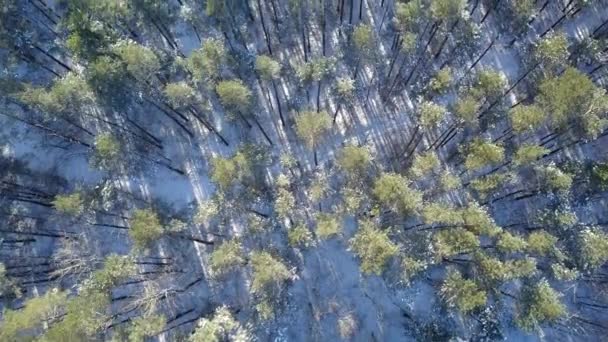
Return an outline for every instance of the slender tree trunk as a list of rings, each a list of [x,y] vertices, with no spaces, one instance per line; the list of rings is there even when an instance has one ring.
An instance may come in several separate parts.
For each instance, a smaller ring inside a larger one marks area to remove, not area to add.
[[[268,33],[265,23],[264,19],[262,6],[260,0],[257,0],[257,5],[259,13],[260,19],[265,37],[267,43],[267,47],[270,55],[272,56],[273,55],[271,46],[271,42]]]
[[[285,127],[285,121],[283,117],[282,109],[280,100],[279,96],[278,91],[275,80],[272,80],[273,90],[274,90],[275,98],[277,105],[277,106],[279,113],[282,126]]]

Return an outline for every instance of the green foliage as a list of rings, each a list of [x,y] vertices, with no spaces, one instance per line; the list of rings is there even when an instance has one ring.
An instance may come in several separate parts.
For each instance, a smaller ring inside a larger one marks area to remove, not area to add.
[[[251,104],[252,92],[241,80],[231,80],[229,81],[220,81],[216,87],[216,91],[223,105],[232,110],[243,111],[247,110]]]
[[[504,158],[504,148],[499,145],[479,139],[474,139],[467,148],[467,155],[465,161],[465,167],[470,171],[471,171],[490,165],[502,162]]]
[[[327,132],[331,127],[332,120],[329,114],[324,111],[318,112],[310,111],[306,111],[299,114],[296,118],[296,132],[299,138],[303,140],[306,145],[309,149],[314,149],[323,134]]]
[[[347,213],[356,214],[361,206],[361,205],[366,199],[366,197],[362,190],[357,187],[345,187],[342,191],[342,198]]]
[[[440,123],[444,116],[446,112],[445,107],[429,101],[425,101],[420,106],[420,125],[426,128],[430,128],[435,127]]]
[[[608,235],[599,229],[593,229],[587,228],[579,233],[578,240],[579,252],[578,256],[582,267],[588,269],[592,269],[600,267],[608,261]]]
[[[77,192],[72,193],[64,195],[56,195],[52,203],[56,210],[61,213],[71,216],[78,216],[83,212],[84,208],[84,202],[81,193]]]
[[[459,99],[458,100],[454,108],[454,113],[457,118],[461,121],[469,125],[477,125],[478,121],[478,117],[479,101],[472,96],[465,96]]]
[[[25,103],[40,109],[45,112],[59,114],[76,114],[86,106],[94,103],[94,95],[90,87],[82,77],[74,73],[69,73],[58,80],[47,90],[40,88],[27,87],[22,91],[17,94],[18,98]]]
[[[513,161],[516,166],[522,166],[534,162],[544,155],[550,152],[549,149],[539,145],[531,144],[522,144],[515,153],[513,157]]]
[[[214,80],[219,77],[222,66],[226,64],[227,58],[227,54],[221,40],[211,38],[205,41],[200,49],[193,51],[191,55],[186,59],[185,64],[187,70],[192,74],[193,78],[196,82],[202,82],[206,80]]]
[[[250,258],[253,271],[253,278],[251,288],[254,293],[260,293],[264,292],[273,286],[279,286],[290,278],[292,274],[291,273],[287,266],[267,252],[263,251],[257,251],[252,253]]]
[[[410,170],[410,174],[413,179],[419,179],[425,177],[440,165],[440,162],[435,152],[429,151],[422,154],[417,155],[414,160],[413,164]]]
[[[439,203],[429,203],[424,206],[422,210],[422,215],[424,223],[429,224],[442,223],[452,225],[460,225],[464,224],[464,219],[461,211]]]
[[[212,168],[211,173],[211,180],[218,185],[221,190],[226,190],[235,185],[243,182],[252,176],[252,164],[245,152],[241,148],[233,157],[229,158],[215,157],[211,159],[211,164]]]
[[[471,90],[471,94],[477,98],[478,100],[482,100],[486,98],[490,99],[494,99],[502,95],[502,93],[507,84],[505,76],[501,72],[492,70],[481,70],[477,75],[477,81],[474,88]]]
[[[313,238],[312,234],[309,230],[305,225],[300,224],[293,228],[288,230],[288,241],[291,247],[296,247],[301,246],[305,247],[309,247],[313,242]]]
[[[471,231],[476,234],[481,235],[486,235],[491,237],[495,236],[503,230],[496,225],[492,217],[488,214],[487,210],[476,203],[472,203],[467,207],[463,209],[463,216],[467,230]]]
[[[234,269],[240,265],[244,264],[245,260],[243,254],[242,247],[239,241],[235,239],[224,242],[211,253],[209,261],[209,265],[213,273],[219,275],[224,274]]]
[[[423,5],[421,0],[412,0],[414,1],[402,2],[397,2],[395,5],[395,14],[396,22],[399,28],[403,31],[405,31],[413,29],[418,20],[422,17]]]
[[[203,318],[199,320],[198,325],[194,332],[188,339],[189,342],[213,342],[230,341],[247,342],[252,340],[251,333],[245,328],[235,319],[226,306],[222,306],[217,308],[212,318]]]
[[[558,127],[565,126],[570,120],[580,126],[586,136],[592,138],[596,137],[608,124],[608,122],[605,117],[605,113],[608,108],[608,99],[604,91],[596,87],[591,79],[586,75],[574,68],[567,68],[560,76],[547,78],[542,81],[539,87],[539,91],[538,102],[545,111],[550,114],[553,125]]]
[[[407,32],[403,35],[403,41],[401,47],[401,49],[405,52],[412,52],[415,50],[418,36],[415,33]]]
[[[387,232],[379,230],[372,221],[359,221],[359,229],[355,236],[350,241],[351,250],[361,259],[361,269],[364,273],[381,275],[384,270],[387,263],[398,251],[398,246],[391,241]]]
[[[409,187],[410,181],[406,178],[400,175],[393,173],[383,173],[374,183],[373,193],[380,203],[394,211],[404,214],[409,214],[418,210],[422,204],[422,193]]]
[[[371,25],[365,24],[360,24],[354,28],[353,37],[352,37],[355,48],[364,56],[372,52],[373,48],[373,30]]]
[[[555,321],[566,314],[566,308],[561,302],[559,298],[560,294],[552,288],[545,279],[544,279],[526,290],[522,299],[521,311],[516,323],[526,330],[531,330],[538,327],[542,323]]]
[[[487,175],[475,179],[470,182],[471,187],[478,193],[481,199],[485,199],[490,193],[498,189],[502,186],[509,181],[511,175],[508,173],[495,173]]]
[[[512,2],[513,9],[518,20],[518,22],[525,23],[530,19],[534,12],[535,4],[535,0],[517,0]]]
[[[464,314],[466,314],[474,310],[485,306],[487,299],[485,291],[481,290],[477,284],[473,280],[465,279],[462,277],[461,273],[456,270],[450,270],[448,273],[440,290],[441,296],[448,306],[455,308]]]
[[[513,235],[507,231],[503,231],[500,235],[496,245],[499,251],[505,253],[513,253],[520,252],[524,251],[527,247],[527,242],[523,238],[518,235]]]
[[[539,230],[532,233],[528,236],[527,244],[527,248],[529,252],[543,256],[547,255],[554,251],[555,246],[558,240],[557,237],[550,234],[543,230]]]
[[[92,89],[102,96],[108,101],[116,105],[124,105],[128,97],[129,89],[127,86],[128,80],[123,63],[117,59],[114,59],[108,56],[103,56],[94,60],[87,69],[88,75],[88,81]]]
[[[164,94],[171,105],[177,108],[185,108],[190,106],[195,102],[196,98],[195,90],[189,85],[185,82],[181,81],[183,82],[170,83],[166,85],[164,90]]]
[[[104,133],[96,136],[94,145],[95,153],[93,161],[93,164],[98,167],[105,169],[110,169],[116,166],[121,156],[121,146],[114,136],[109,133]]]
[[[539,106],[535,105],[525,106],[527,105],[520,105],[510,110],[509,114],[511,119],[513,130],[518,133],[530,130],[534,130],[540,127],[546,118],[546,114]]]
[[[477,268],[480,274],[482,279],[486,282],[490,284],[495,284],[503,281],[507,279],[509,275],[508,269],[505,263],[504,263],[497,258],[479,252],[474,254],[474,259]]]
[[[352,145],[346,145],[339,153],[337,159],[337,163],[341,169],[345,171],[351,176],[364,176],[371,163],[371,157],[370,153],[368,149],[364,147],[360,147]]]
[[[316,235],[321,239],[328,239],[341,233],[341,226],[340,217],[330,214],[320,213],[316,215]]]
[[[536,273],[537,269],[536,259],[528,257],[517,260],[508,260],[506,263],[508,274],[507,278],[512,279],[516,279],[524,277],[530,277]]]
[[[555,279],[563,281],[572,281],[577,279],[579,275],[579,272],[575,269],[571,269],[559,263],[555,263],[551,265],[551,267],[552,273],[555,278]]]
[[[603,190],[604,190],[608,189],[608,163],[601,163],[593,166],[592,171],[592,178],[598,183],[598,187]]]
[[[476,235],[471,232],[461,228],[456,228],[452,229],[444,229],[434,234],[433,239],[434,251],[438,259],[462,253],[475,251],[479,246],[479,241]]]
[[[537,45],[535,51],[535,56],[543,65],[546,69],[553,72],[557,71],[568,63],[569,52],[568,51],[568,41],[566,36],[563,32],[562,33],[554,34],[541,40]]]
[[[277,79],[280,75],[281,67],[279,63],[270,57],[262,55],[257,57],[255,63],[255,70],[260,76],[263,80],[268,80]]]
[[[452,71],[450,67],[444,67],[431,79],[430,83],[430,87],[433,91],[438,92],[442,92],[447,89],[452,81]]]
[[[88,283],[87,284],[87,289],[103,292],[107,292],[119,282],[127,279],[136,274],[136,267],[131,257],[112,254],[105,258],[104,267],[92,273]]]
[[[572,175],[561,170],[553,164],[549,165],[540,167],[536,167],[535,170],[537,174],[540,179],[543,188],[554,191],[568,191],[573,183]]]
[[[435,0],[430,3],[430,7],[431,15],[434,20],[454,20],[461,17],[462,13],[465,9],[466,5],[466,0]]]
[[[426,269],[427,263],[421,260],[418,260],[407,256],[403,258],[401,265],[403,271],[402,274],[402,279],[406,285],[409,285],[412,278],[416,276],[419,273]]]
[[[307,191],[309,194],[311,201],[316,203],[326,197],[330,189],[328,183],[327,178],[321,174],[315,176],[312,181]]]
[[[107,293],[87,290],[85,289],[77,296],[70,299],[67,305],[66,314],[60,322],[52,326],[44,335],[42,341],[82,341],[87,340],[101,331],[109,319],[108,308],[111,302],[111,296]]]
[[[334,70],[335,66],[335,61],[333,58],[317,57],[303,64],[295,66],[296,74],[300,81],[304,83],[315,81],[319,81],[328,76]]]
[[[133,319],[132,323],[130,325],[130,329],[128,339],[129,342],[144,342],[147,337],[152,337],[159,334],[164,328],[166,324],[166,318],[162,315],[153,315],[151,316],[137,317]]]
[[[130,220],[130,224],[129,235],[134,243],[134,247],[139,250],[144,249],[153,242],[161,237],[164,231],[157,214],[152,209],[139,209],[134,211]]]
[[[335,90],[339,98],[344,101],[354,98],[355,85],[355,81],[347,76],[343,78],[337,78],[335,86]]]
[[[446,170],[442,174],[440,178],[440,183],[443,190],[447,191],[455,189],[461,186],[461,182],[459,177],[453,174]]]
[[[112,49],[122,60],[126,65],[126,70],[139,80],[145,80],[149,78],[160,69],[160,63],[158,59],[151,49],[132,41],[121,41]]]
[[[3,314],[3,321],[0,327],[0,340],[5,341],[20,341],[22,337],[20,333],[25,333],[39,327],[45,322],[61,313],[67,302],[67,293],[55,289],[51,289],[41,296],[28,299],[24,304],[23,308],[19,310],[4,309]]]
[[[220,195],[205,201],[199,204],[196,214],[194,216],[193,220],[195,224],[200,225],[206,224],[210,220],[217,215],[220,211],[220,202],[224,198]]]
[[[279,218],[284,218],[289,217],[290,213],[295,210],[295,198],[293,194],[287,189],[283,188],[278,188],[277,195],[275,201],[274,207],[277,214]]]

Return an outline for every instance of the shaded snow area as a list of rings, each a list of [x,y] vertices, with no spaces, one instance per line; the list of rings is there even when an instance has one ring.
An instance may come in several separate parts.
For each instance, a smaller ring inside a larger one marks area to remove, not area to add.
[[[608,133],[587,141],[546,127],[529,134],[514,135],[510,121],[501,116],[472,129],[461,125],[451,109],[461,93],[455,85],[449,91],[430,97],[449,111],[434,128],[419,128],[418,109],[432,77],[445,65],[452,67],[454,84],[471,84],[474,71],[493,69],[503,72],[508,88],[520,80],[530,66],[529,50],[548,28],[565,33],[571,46],[589,37],[608,20],[608,1],[531,1],[538,12],[518,36],[497,14],[513,1],[468,0],[463,17],[473,22],[474,32],[463,33],[462,24],[448,34],[443,27],[426,47],[432,24],[418,38],[414,52],[397,52],[403,38],[395,28],[395,4],[398,0],[306,1],[304,49],[301,26],[289,14],[291,0],[250,0],[247,7],[240,2],[223,24],[203,13],[202,1],[168,0],[174,20],[161,29],[171,42],[151,26],[130,22],[139,42],[170,61],[189,57],[201,47],[201,42],[213,38],[222,41],[231,56],[229,78],[239,78],[252,90],[253,113],[244,121],[224,108],[211,83],[197,84],[206,104],[204,124],[192,111],[183,111],[186,121],[161,104],[162,93],[142,94],[122,110],[95,109],[107,119],[144,135],[148,132],[161,142],[162,148],[144,146],[142,138],[124,138],[126,149],[111,170],[94,166],[95,138],[58,119],[45,117],[44,126],[63,129],[82,140],[83,145],[36,126],[39,111],[2,96],[0,122],[0,156],[2,177],[0,259],[22,287],[23,297],[0,305],[4,310],[21,308],[25,300],[57,287],[77,293],[83,281],[109,254],[133,255],[138,271],[111,290],[110,321],[92,340],[109,340],[146,310],[132,303],[153,293],[157,312],[165,316],[166,326],[148,339],[152,341],[183,341],[189,337],[203,318],[209,318],[224,304],[257,341],[607,341],[608,331],[608,301],[605,266],[595,283],[590,275],[573,282],[549,282],[564,295],[560,297],[572,317],[525,332],[517,324],[518,294],[525,284],[518,279],[489,290],[486,308],[464,316],[446,305],[440,294],[447,267],[468,265],[472,258],[462,254],[425,269],[405,281],[399,261],[390,259],[381,275],[364,273],[350,242],[360,229],[359,220],[377,220],[404,256],[415,253],[431,255],[433,226],[425,225],[419,215],[397,216],[366,202],[355,215],[339,209],[346,180],[335,159],[346,144],[367,147],[374,159],[369,178],[382,172],[407,173],[414,155],[435,150],[442,169],[460,177],[462,185],[451,191],[440,192],[438,178],[415,180],[411,187],[423,191],[424,203],[439,202],[459,208],[474,199],[484,206],[497,225],[525,235],[534,230],[540,211],[559,207],[558,195],[534,190],[530,184],[509,181],[485,199],[477,195],[469,185],[476,177],[493,172],[491,167],[475,172],[466,172],[460,150],[476,135],[504,145],[510,155],[521,143],[541,141],[550,152],[541,157],[542,163],[564,165],[571,161],[591,163],[608,161]],[[219,186],[211,180],[213,158],[234,156],[247,143],[264,147],[267,163],[255,171],[256,182],[263,184],[250,193],[238,189],[225,196],[218,215],[201,223],[195,219],[198,208],[218,199]],[[272,318],[261,319],[257,306],[264,296],[253,292],[252,251],[268,251],[286,264],[291,276],[274,293]],[[187,223],[184,231],[166,233],[141,254],[134,253],[130,230],[135,209],[153,208],[167,227],[174,218]],[[585,180],[575,180],[566,207],[578,217],[578,225],[608,227],[608,201],[605,191],[585,192]],[[288,243],[288,231],[301,223],[314,232],[316,214],[341,212],[341,233],[328,239],[317,239],[307,247],[294,247]],[[294,127],[299,111],[326,111],[332,118],[331,129],[313,151],[303,144]],[[18,1],[21,13],[40,29],[51,25],[67,12],[61,0]],[[228,273],[219,276],[210,269],[210,256],[223,243],[236,237],[245,252],[244,260]],[[320,57],[336,58],[332,77],[302,85],[293,66]],[[91,204],[80,220],[59,215],[51,202],[54,195],[82,191]],[[288,176],[300,221],[277,217],[274,204],[279,174]],[[89,258],[83,273],[54,276],[52,262],[68,245]],[[20,81],[39,86],[51,85],[56,75],[19,59],[14,68],[4,70]],[[373,56],[359,65],[350,40],[355,26],[368,23],[373,29]],[[59,27],[57,36],[48,32],[36,43],[77,71],[90,67],[57,47],[63,44]],[[265,31],[271,36],[272,56],[282,67],[281,76],[272,82],[255,76],[255,56],[269,54]],[[511,106],[529,103],[527,78],[507,93],[498,107],[506,113]],[[334,88],[335,78],[354,78],[354,99],[340,102]],[[311,184],[322,175],[330,187],[321,201],[311,200]],[[79,123],[97,135],[115,127],[90,116]],[[174,65],[166,65],[161,72],[178,74],[171,82],[191,77]],[[592,74],[596,85],[605,87],[607,71],[603,68]],[[62,77],[68,72],[46,57],[45,63]],[[199,14],[194,24],[183,17],[188,6]],[[285,155],[293,155],[295,163],[287,167],[280,162]],[[206,125],[208,123],[228,141],[228,147]],[[565,6],[581,9],[562,18]],[[539,266],[550,275],[551,264],[539,262]],[[33,194],[16,195],[14,183],[25,186],[18,191]],[[262,222],[262,233],[253,228],[253,220]],[[474,43],[465,43],[467,35],[474,35]]]

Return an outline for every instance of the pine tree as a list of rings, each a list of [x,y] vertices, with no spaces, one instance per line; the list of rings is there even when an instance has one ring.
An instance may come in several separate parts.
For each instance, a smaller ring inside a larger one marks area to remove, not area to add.
[[[466,168],[471,171],[490,165],[502,162],[504,158],[504,148],[499,145],[479,139],[475,139],[468,145],[465,163]]]
[[[74,193],[63,195],[56,195],[52,203],[56,210],[64,214],[71,216],[78,216],[83,212],[84,208],[84,203],[80,192],[74,192]]]
[[[217,275],[222,275],[234,269],[238,266],[244,264],[245,260],[243,256],[242,246],[236,239],[232,239],[223,243],[214,250],[210,257],[209,265],[213,273]]]
[[[440,291],[442,297],[448,306],[455,308],[464,314],[469,313],[486,305],[487,297],[485,291],[481,290],[477,284],[473,281],[462,277],[461,273],[455,270],[449,270]]]
[[[381,204],[401,214],[409,214],[418,210],[422,204],[422,193],[409,187],[410,181],[406,178],[397,174],[391,173],[383,173],[374,183],[373,193]]]
[[[361,260],[361,269],[364,273],[381,275],[385,268],[388,261],[398,253],[398,246],[393,243],[388,236],[387,232],[379,230],[372,221],[359,221],[359,229],[355,236],[350,240],[350,247]]]
[[[436,127],[441,121],[446,113],[446,109],[442,106],[432,102],[428,101],[424,102],[420,105],[420,123],[423,127],[428,128]]]
[[[521,327],[527,330],[531,330],[538,327],[542,323],[555,321],[566,314],[566,308],[559,299],[560,294],[551,287],[547,281],[544,279],[525,290],[522,300],[522,307],[517,322]]]
[[[248,87],[240,80],[232,80],[228,81],[220,81],[216,87],[216,91],[223,105],[230,110],[241,111],[245,111],[250,107],[252,94]]]
[[[133,242],[136,249],[141,250],[147,247],[162,236],[164,231],[157,214],[152,209],[139,209],[134,212],[130,220],[130,225],[129,234]]]

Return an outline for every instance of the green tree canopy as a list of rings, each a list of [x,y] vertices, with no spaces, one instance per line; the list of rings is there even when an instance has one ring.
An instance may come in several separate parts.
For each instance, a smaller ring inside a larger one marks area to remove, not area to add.
[[[504,158],[504,148],[499,145],[479,139],[475,139],[468,145],[465,163],[466,168],[470,171],[494,164],[502,162]]]
[[[539,106],[533,105],[528,106],[524,105],[520,105],[512,109],[511,109],[509,113],[514,131],[519,133],[530,130],[534,130],[540,127],[546,119],[546,114]]]
[[[228,81],[220,81],[216,87],[216,91],[223,105],[230,110],[243,111],[247,110],[251,104],[252,94],[251,90],[240,80],[232,80]]]
[[[122,154],[121,151],[121,146],[114,136],[108,133],[100,134],[95,138],[94,152],[95,151],[94,157],[93,164],[104,169],[111,169],[115,167],[119,160]]]
[[[522,302],[521,309],[517,322],[521,327],[527,330],[531,330],[538,327],[541,323],[551,322],[555,321],[566,314],[566,308],[561,302],[559,293],[553,289],[545,279],[526,289],[521,301]]]
[[[261,55],[256,58],[255,65],[255,70],[260,76],[263,80],[268,80],[277,79],[280,74],[281,68],[280,64],[269,56]]]
[[[578,240],[580,265],[585,268],[593,269],[601,266],[608,261],[608,235],[597,228],[593,229],[587,228],[579,233]]]
[[[446,112],[445,107],[429,101],[424,101],[420,106],[420,123],[423,127],[427,128],[436,127],[440,123],[444,116]]]
[[[563,33],[558,33],[541,39],[540,42],[536,45],[535,52],[535,57],[545,68],[551,72],[555,72],[560,68],[567,65],[569,56],[568,45],[568,41],[566,35]]]
[[[441,296],[448,306],[455,308],[462,313],[465,314],[469,313],[474,310],[481,308],[486,305],[487,297],[486,293],[472,280],[463,278],[461,273],[456,270],[450,270],[441,287]]]
[[[52,203],[56,210],[64,214],[72,216],[77,216],[81,214],[84,208],[84,202],[82,196],[80,192],[74,192],[74,193],[63,195],[56,195]]]
[[[544,155],[550,152],[548,149],[542,146],[533,144],[522,144],[516,151],[513,157],[513,161],[516,166],[522,166],[534,162]]]
[[[384,173],[374,182],[373,193],[380,203],[394,211],[404,214],[408,214],[416,211],[422,206],[422,193],[409,187],[410,181],[406,178],[400,175],[392,173]]]
[[[130,225],[129,234],[133,242],[136,249],[144,249],[161,237],[164,231],[157,214],[152,209],[139,209],[134,211],[130,220]]]
[[[352,145],[347,145],[342,149],[338,155],[337,162],[341,169],[342,169],[352,176],[362,176],[369,167],[372,159],[370,153],[368,149],[364,147],[360,147]]]
[[[331,127],[331,118],[327,112],[323,111],[319,112],[310,111],[306,111],[299,114],[296,118],[296,133],[305,143],[309,149],[314,149],[321,138]]]
[[[565,126],[567,123],[572,122],[581,129],[586,136],[591,138],[595,137],[608,126],[608,121],[605,113],[608,108],[608,98],[604,90],[597,88],[589,77],[574,68],[568,68],[559,76],[546,78],[541,83],[539,87],[539,94],[537,100],[540,105],[550,116],[551,121],[554,126],[559,127]]]
[[[398,246],[391,241],[387,232],[378,229],[372,221],[359,221],[359,229],[355,236],[350,241],[351,250],[361,259],[361,270],[365,273],[372,273],[381,275],[384,270],[389,259],[398,253]]]
[[[180,81],[182,82],[169,83],[165,86],[164,93],[170,104],[176,108],[180,109],[182,108],[186,108],[193,104],[196,100],[196,94],[194,89],[184,81]]]
[[[291,277],[291,273],[285,264],[280,260],[274,257],[270,253],[263,251],[256,251],[251,254],[250,258],[253,271],[253,280],[251,286],[252,291],[255,293],[266,292],[270,287],[279,286],[289,279]]]
[[[113,51],[118,54],[125,64],[127,71],[133,75],[137,80],[144,80],[148,79],[160,69],[160,63],[157,57],[151,49],[132,41],[121,41],[113,47]]]
[[[212,252],[210,258],[209,265],[213,273],[221,275],[235,268],[240,265],[243,265],[245,261],[243,254],[242,247],[239,241],[235,239],[233,239],[222,243]]]

